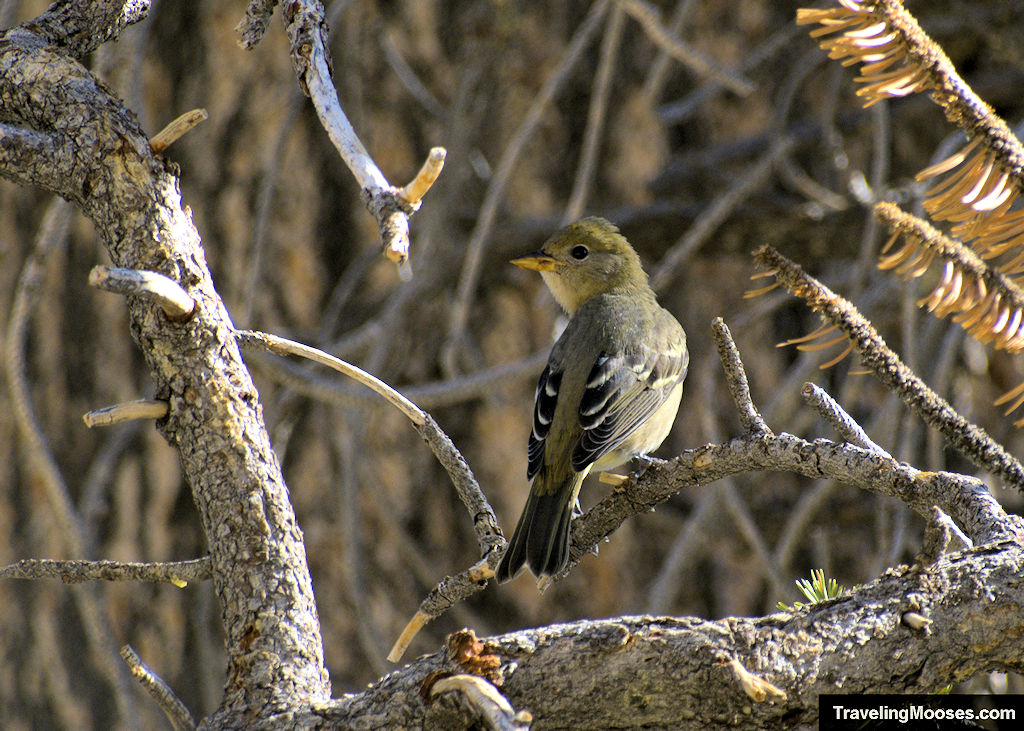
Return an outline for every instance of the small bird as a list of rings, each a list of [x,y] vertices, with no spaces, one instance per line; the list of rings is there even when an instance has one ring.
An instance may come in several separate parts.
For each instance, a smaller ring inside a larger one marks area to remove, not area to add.
[[[542,586],[567,565],[570,524],[583,480],[592,469],[605,470],[656,449],[669,433],[677,411],[688,364],[685,332],[676,319],[658,303],[635,251],[614,225],[599,217],[588,217],[571,224],[555,234],[537,251],[510,262],[522,268],[539,271],[550,291],[571,318],[552,350],[536,389],[532,429],[528,443],[528,478],[532,484],[526,504],[495,574],[499,582],[509,581],[527,564]]]

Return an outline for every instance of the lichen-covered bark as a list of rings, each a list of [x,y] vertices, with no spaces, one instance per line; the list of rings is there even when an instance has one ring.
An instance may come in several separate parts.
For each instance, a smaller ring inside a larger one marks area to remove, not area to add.
[[[639,616],[556,625],[489,638],[490,650],[501,658],[506,679],[502,690],[515,708],[531,710],[537,728],[631,728],[700,729],[724,727],[751,729],[807,727],[816,723],[819,693],[928,693],[981,671],[1020,671],[1024,666],[1018,644],[1024,627],[1024,553],[1017,542],[1007,541],[947,556],[930,567],[898,569],[844,597],[800,611],[757,618],[704,619]],[[457,670],[443,654],[423,657],[379,681],[364,693],[334,702],[317,713],[337,728],[371,719],[368,727],[406,728],[429,725],[438,711],[422,701],[421,688],[431,671]],[[747,696],[729,663],[737,659],[747,671],[785,692],[785,700],[756,702]],[[905,612],[916,612],[931,622],[923,630],[910,627],[902,619]]]
[[[43,186],[79,205],[92,221],[116,266],[160,272],[180,283],[197,302],[193,317],[184,323],[169,322],[158,306],[130,299],[132,334],[146,358],[160,398],[170,401],[170,415],[158,425],[165,438],[178,450],[207,537],[227,639],[229,666],[224,703],[209,725],[238,727],[253,716],[277,713],[297,702],[328,698],[329,685],[304,546],[278,463],[265,429],[257,393],[236,346],[229,315],[214,288],[196,230],[181,203],[174,166],[153,154],[134,116],[74,59],[58,51],[28,26],[8,32],[0,42],[0,104],[4,110],[0,138],[0,171],[16,181]]]

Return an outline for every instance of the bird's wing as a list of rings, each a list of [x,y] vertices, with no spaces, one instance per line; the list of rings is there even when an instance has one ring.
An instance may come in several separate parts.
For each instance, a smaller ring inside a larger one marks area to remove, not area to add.
[[[528,444],[528,480],[532,480],[540,470],[544,460],[545,442],[555,411],[563,372],[553,367],[554,363],[549,361],[539,379],[535,395],[535,403],[532,428]]]
[[[659,348],[643,347],[636,351],[616,354],[600,353],[589,374],[579,408],[579,417],[583,432],[573,452],[571,463],[574,470],[580,471],[620,445],[664,403],[686,374],[688,355],[684,345],[680,344]]]

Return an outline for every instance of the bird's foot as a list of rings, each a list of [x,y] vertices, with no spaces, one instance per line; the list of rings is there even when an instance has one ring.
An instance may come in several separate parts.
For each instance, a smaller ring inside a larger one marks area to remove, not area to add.
[[[630,479],[635,480],[641,477],[647,470],[656,465],[664,464],[667,461],[659,458],[652,457],[646,454],[638,454],[633,457],[637,464],[637,469],[630,474]]]

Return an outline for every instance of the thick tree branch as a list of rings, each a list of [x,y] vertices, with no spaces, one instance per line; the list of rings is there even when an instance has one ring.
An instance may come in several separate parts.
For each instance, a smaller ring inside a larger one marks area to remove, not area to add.
[[[999,542],[947,556],[925,570],[902,567],[838,599],[793,612],[751,619],[730,617],[718,621],[642,616],[576,622],[497,636],[483,641],[487,652],[501,657],[502,692],[515,708],[529,710],[536,723],[566,728],[669,727],[683,729],[729,728],[748,729],[813,726],[817,719],[817,696],[828,691],[926,693],[983,671],[1021,671],[1017,638],[1024,630],[1024,553],[1017,542]],[[342,727],[368,717],[385,727],[429,726],[437,710],[424,702],[419,692],[433,673],[456,673],[460,670],[445,652],[422,657],[360,692],[311,710],[304,718]],[[765,694],[764,702],[752,700],[733,667],[737,661],[748,674],[786,694]],[[924,621],[903,621],[908,612]]]
[[[239,353],[229,315],[214,287],[198,234],[182,204],[173,167],[154,154],[134,115],[81,65],[60,53],[26,25],[0,38],[0,103],[7,114],[73,142],[49,172],[56,191],[79,205],[96,227],[115,266],[162,274],[182,287],[196,304],[188,322],[172,322],[161,309],[135,297],[127,299],[132,331],[147,361],[159,397],[171,406],[158,427],[178,453],[208,541],[215,586],[227,635],[228,675],[221,706],[208,722],[212,725],[243,726],[256,708],[267,714],[287,707],[297,697],[324,701],[330,693],[318,621],[302,539],[278,463],[264,425],[257,393]],[[25,172],[4,165],[3,175],[17,179]]]
[[[33,31],[40,34],[47,42],[76,59],[80,59],[105,43],[118,37],[124,28],[144,19],[150,10],[150,0],[101,0],[86,3],[74,0],[63,0],[53,4],[49,9],[33,20]]]

